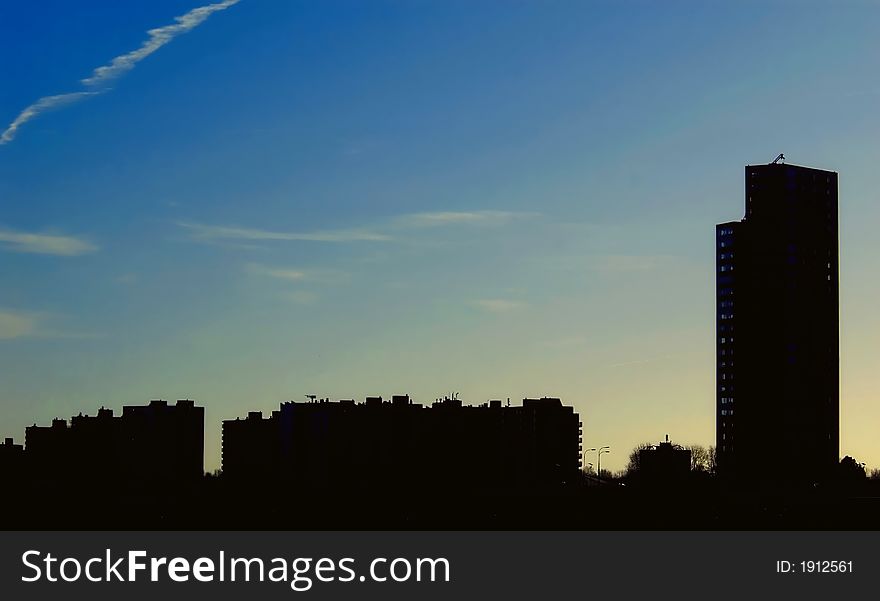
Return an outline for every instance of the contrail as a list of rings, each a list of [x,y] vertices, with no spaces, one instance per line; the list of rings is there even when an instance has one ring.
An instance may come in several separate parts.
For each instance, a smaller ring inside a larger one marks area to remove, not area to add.
[[[220,2],[196,8],[181,16],[175,17],[176,23],[147,31],[149,38],[137,50],[115,57],[108,64],[95,69],[90,77],[81,80],[82,84],[90,88],[94,88],[110,81],[130,70],[139,62],[178,36],[193,29],[202,23],[212,14],[236,4],[241,0],[224,0]],[[0,146],[12,141],[21,126],[46,111],[73,103],[88,96],[93,96],[106,92],[110,88],[104,88],[42,97],[23,110],[0,135]]]
[[[13,140],[19,127],[37,116],[43,112],[72,103],[84,97],[98,94],[101,92],[95,91],[90,92],[77,92],[43,97],[27,107],[17,116],[0,136],[0,145],[5,144]]]
[[[137,50],[115,57],[109,64],[96,68],[91,76],[80,81],[85,85],[94,86],[115,78],[132,69],[139,62],[178,36],[191,30],[199,25],[215,12],[221,11],[239,2],[241,0],[225,0],[218,3],[208,5],[194,9],[184,15],[175,18],[176,23],[147,31],[149,37]]]

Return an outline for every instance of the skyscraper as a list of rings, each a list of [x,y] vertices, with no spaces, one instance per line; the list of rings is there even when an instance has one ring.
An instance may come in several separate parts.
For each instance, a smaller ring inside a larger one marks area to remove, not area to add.
[[[818,480],[828,474],[838,462],[839,414],[838,269],[838,176],[835,172],[777,163],[745,167],[745,217],[740,221],[716,225],[716,444],[719,472],[746,480]]]

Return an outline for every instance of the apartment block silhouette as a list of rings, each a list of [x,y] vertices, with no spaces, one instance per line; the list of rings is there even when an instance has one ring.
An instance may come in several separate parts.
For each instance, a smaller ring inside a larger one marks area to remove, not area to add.
[[[813,481],[827,477],[837,464],[839,419],[838,264],[838,175],[834,172],[786,164],[775,163],[745,167],[745,214],[743,220],[719,224],[716,228],[717,303],[716,328],[716,443],[719,473],[744,479],[763,479]]]
[[[561,485],[576,480],[580,468],[581,422],[572,407],[563,406],[559,398],[524,399],[521,406],[506,406],[499,400],[476,406],[466,406],[458,399],[442,398],[428,407],[414,403],[408,396],[395,396],[388,402],[379,397],[368,397],[362,404],[351,400],[284,403],[266,419],[258,412],[251,412],[243,419],[223,421],[222,462],[224,478],[232,482],[267,482],[312,492],[340,488],[462,488],[477,489]]]
[[[80,485],[95,489],[147,489],[165,486],[176,486],[198,482],[204,471],[204,409],[187,400],[182,400],[173,405],[155,399],[145,406],[125,406],[121,416],[115,416],[113,410],[102,408],[93,416],[79,414],[68,421],[56,418],[50,426],[28,426],[25,433],[25,452],[29,478],[36,486]]]

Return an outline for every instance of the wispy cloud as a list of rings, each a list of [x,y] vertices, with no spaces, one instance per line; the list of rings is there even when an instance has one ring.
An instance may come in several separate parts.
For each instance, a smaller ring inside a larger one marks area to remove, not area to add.
[[[36,331],[37,325],[37,317],[31,314],[23,313],[0,309],[0,340],[5,340],[25,337],[33,335]]]
[[[65,331],[47,327],[47,322],[51,322],[59,316],[46,313],[8,309],[0,307],[0,340],[8,340],[30,338],[70,339],[90,339],[104,337],[100,334],[83,332]]]
[[[330,285],[342,283],[349,277],[347,273],[318,269],[304,269],[285,267],[270,266],[254,263],[249,263],[244,266],[246,272],[258,276],[272,278],[286,284]],[[290,290],[288,289],[280,293],[280,298],[286,301],[300,305],[310,305],[316,303],[320,296],[315,291],[306,289]]]
[[[244,267],[245,271],[250,274],[288,282],[300,283],[307,282],[311,284],[332,285],[344,283],[349,279],[350,274],[342,271],[318,268],[314,269],[304,269],[296,267],[269,265],[257,263],[247,263]]]
[[[480,211],[451,211],[425,212],[402,215],[393,220],[394,225],[398,227],[411,227],[415,228],[436,227],[455,225],[502,225],[517,220],[536,217],[539,213],[487,210]]]
[[[138,49],[116,57],[106,65],[96,68],[91,76],[80,81],[85,85],[90,86],[97,86],[116,78],[134,68],[136,64],[178,36],[192,30],[203,22],[213,13],[224,10],[238,3],[240,0],[224,0],[224,1],[196,8],[181,16],[175,17],[175,23],[147,31],[149,38]]]
[[[502,225],[512,221],[536,216],[536,213],[501,211],[474,211],[470,212],[429,212],[405,214],[387,218],[371,228],[362,228],[301,232],[269,230],[231,225],[217,225],[189,222],[177,222],[176,225],[189,231],[192,239],[204,242],[257,242],[280,241],[349,242],[375,242],[392,240],[401,230],[463,225]]]
[[[388,241],[390,236],[369,230],[354,229],[350,230],[333,230],[310,232],[284,232],[232,226],[221,226],[184,222],[178,222],[177,225],[189,231],[193,239],[206,242],[235,240],[256,241],[300,241],[333,242]]]
[[[474,306],[492,313],[506,313],[524,308],[526,307],[526,303],[519,301],[507,299],[479,299],[471,302]]]
[[[7,144],[13,140],[19,128],[32,119],[44,112],[64,106],[75,102],[86,97],[95,95],[101,93],[97,91],[84,91],[43,97],[38,100],[27,107],[20,113],[0,135],[0,145]]]
[[[85,254],[97,251],[98,247],[85,239],[62,235],[41,233],[34,233],[0,229],[0,247],[13,252],[67,256],[73,256]]]
[[[96,68],[90,77],[81,80],[82,84],[92,89],[76,92],[42,97],[23,110],[0,135],[0,145],[7,144],[14,139],[20,127],[44,112],[67,105],[85,98],[106,92],[111,88],[94,89],[106,84],[133,68],[139,62],[156,51],[176,37],[193,29],[206,20],[211,14],[226,9],[241,0],[224,0],[224,1],[196,8],[181,16],[175,17],[175,23],[148,31],[148,39],[136,50],[116,57],[106,65]]]
[[[271,267],[263,265],[250,263],[246,265],[245,269],[249,272],[255,274],[288,281],[302,281],[307,277],[307,273],[302,270],[285,268]]]

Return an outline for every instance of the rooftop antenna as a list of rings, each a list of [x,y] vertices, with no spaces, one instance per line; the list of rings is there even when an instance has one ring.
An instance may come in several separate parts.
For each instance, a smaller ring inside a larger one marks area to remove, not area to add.
[[[785,158],[783,153],[781,153],[769,164],[777,164],[781,161],[784,165]]]

